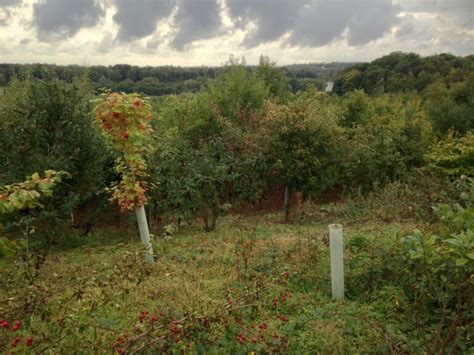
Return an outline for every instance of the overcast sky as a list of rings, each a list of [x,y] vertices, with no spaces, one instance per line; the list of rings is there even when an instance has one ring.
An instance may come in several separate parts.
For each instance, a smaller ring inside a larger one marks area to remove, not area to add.
[[[140,65],[219,65],[225,62],[231,54],[245,57],[249,64],[257,63],[261,54],[267,55],[279,64],[340,61],[368,61],[394,51],[410,51],[425,55],[448,52],[458,55],[474,54],[474,0],[84,0],[0,0],[0,62],[29,63],[33,62],[88,65],[126,63]]]

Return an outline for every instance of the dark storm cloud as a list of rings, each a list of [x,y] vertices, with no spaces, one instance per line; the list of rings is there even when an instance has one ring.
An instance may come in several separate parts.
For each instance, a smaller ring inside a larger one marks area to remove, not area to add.
[[[37,2],[33,6],[33,23],[37,29],[38,39],[42,41],[49,41],[74,36],[81,28],[94,26],[98,23],[100,19],[105,13],[105,11],[97,0],[45,0]]]
[[[232,20],[236,26],[242,28],[252,22],[256,25],[256,29],[247,35],[244,41],[245,46],[250,47],[263,43],[277,40],[294,26],[301,8],[306,4],[310,3],[310,0],[275,0],[271,1],[265,0],[227,0],[227,4]]]
[[[188,44],[194,41],[198,40],[211,38],[216,36],[220,33],[222,21],[221,20],[220,7],[217,0],[179,0],[178,10],[175,19],[174,24],[177,28],[177,32],[171,44],[175,49],[182,50]]]
[[[22,3],[22,0],[0,0],[0,8],[19,5]]]
[[[113,18],[119,27],[119,31],[117,37],[120,41],[129,42],[145,37],[154,33],[158,22],[166,18],[170,15],[175,4],[175,0],[115,0],[117,11]]]
[[[397,6],[393,6],[391,0],[360,0],[353,9],[352,15],[348,24],[348,43],[351,45],[361,45],[377,39],[381,37],[389,31],[397,22],[397,16],[402,8]]]
[[[474,0],[420,0],[416,1],[410,0],[402,0],[401,3],[404,10],[412,12],[417,12],[434,13],[438,15],[440,19],[454,24],[463,28],[474,29]]]
[[[361,45],[382,37],[394,24],[400,8],[393,5],[391,0],[272,0],[226,0],[233,22],[240,28],[253,21],[257,28],[245,38],[244,45],[250,47],[267,42],[277,40],[286,33],[292,32],[286,44],[316,47],[322,46],[341,36],[347,31],[347,40],[350,45]]]
[[[365,44],[381,37],[396,23],[400,8],[393,5],[390,0],[361,0],[357,1],[347,0],[321,0],[317,1],[312,1],[311,5],[303,8],[288,41],[289,44],[316,47],[323,46],[338,38],[342,37],[347,29],[347,40],[348,44],[353,46]]]

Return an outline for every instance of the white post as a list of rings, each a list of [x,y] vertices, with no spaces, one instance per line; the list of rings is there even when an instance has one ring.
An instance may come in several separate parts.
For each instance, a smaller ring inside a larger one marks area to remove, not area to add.
[[[331,276],[332,298],[335,300],[344,300],[344,276],[343,253],[343,236],[342,225],[338,224],[330,224],[329,227],[330,251]]]
[[[150,236],[146,217],[145,210],[143,206],[138,206],[135,210],[141,239],[142,243],[145,247],[145,261],[152,264],[154,260],[153,255],[153,249],[152,245],[150,241]]]

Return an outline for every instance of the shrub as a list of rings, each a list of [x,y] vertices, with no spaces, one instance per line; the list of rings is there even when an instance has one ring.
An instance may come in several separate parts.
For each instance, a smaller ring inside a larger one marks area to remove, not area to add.
[[[407,286],[408,292],[414,304],[415,317],[423,320],[432,326],[434,340],[429,349],[443,353],[449,346],[462,352],[469,350],[469,339],[472,339],[472,319],[474,315],[472,307],[472,294],[474,290],[472,277],[474,270],[474,207],[465,208],[443,206],[438,210],[442,223],[438,233],[427,234],[417,231],[404,239],[403,243],[408,254],[405,259],[404,270],[408,282]]]
[[[338,181],[339,139],[341,130],[337,127],[337,109],[330,104],[327,95],[310,91],[295,96],[294,100],[286,104],[280,104],[268,103],[266,119],[263,124],[262,139],[266,141],[267,153],[272,164],[274,184],[285,187],[292,191],[297,191],[309,196],[316,196]],[[288,210],[284,217],[288,220]]]
[[[462,175],[473,177],[474,175],[474,132],[468,132],[466,135],[462,136],[457,135],[454,131],[449,131],[444,140],[440,141],[432,147],[431,151],[427,155],[428,164],[430,169],[443,176],[453,179],[459,178]]]
[[[219,113],[208,95],[185,95],[169,98],[160,114],[156,139],[157,148],[152,167],[152,187],[151,194],[155,205],[159,206],[162,212],[175,212],[180,219],[187,219],[199,216],[203,220],[206,231],[214,229],[218,218],[223,212],[243,201],[254,200],[260,196],[262,183],[261,172],[265,167],[263,156],[259,153],[251,133]]]
[[[41,216],[44,222],[43,233],[52,237],[58,226],[70,221],[71,212],[78,206],[97,197],[105,186],[106,174],[105,169],[110,155],[91,119],[91,93],[88,83],[78,78],[71,83],[64,82],[45,72],[42,79],[34,79],[29,76],[13,80],[0,99],[0,185],[20,181],[34,172],[50,169],[70,172],[70,178],[58,187],[53,198],[49,200]]]

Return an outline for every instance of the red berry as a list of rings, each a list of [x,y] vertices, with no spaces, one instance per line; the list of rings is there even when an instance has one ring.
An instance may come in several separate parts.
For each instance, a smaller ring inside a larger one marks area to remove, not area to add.
[[[265,323],[261,323],[259,326],[259,329],[264,330],[266,330],[268,327],[269,326]]]
[[[33,341],[33,337],[31,336],[29,336],[25,341],[25,346],[30,347],[32,345]]]
[[[116,348],[116,351],[121,354],[125,351],[121,348]]]
[[[148,316],[148,312],[144,311],[143,310],[140,314],[139,318],[140,322],[143,322]]]
[[[9,325],[7,321],[3,321],[3,323],[1,323],[1,326],[4,328],[8,328],[9,326]]]
[[[15,320],[14,326],[12,328],[13,331],[16,331],[21,328],[21,322],[17,320],[16,322]]]
[[[158,321],[158,317],[155,315],[153,315],[150,320],[152,323]]]
[[[247,339],[245,335],[243,333],[239,333],[239,335],[237,337],[237,341],[241,343],[245,343]]]
[[[16,336],[13,340],[11,344],[11,345],[14,349],[19,343],[21,339],[19,336]]]
[[[255,337],[252,337],[252,343],[255,343],[253,344],[257,343],[257,337],[253,336]]]

